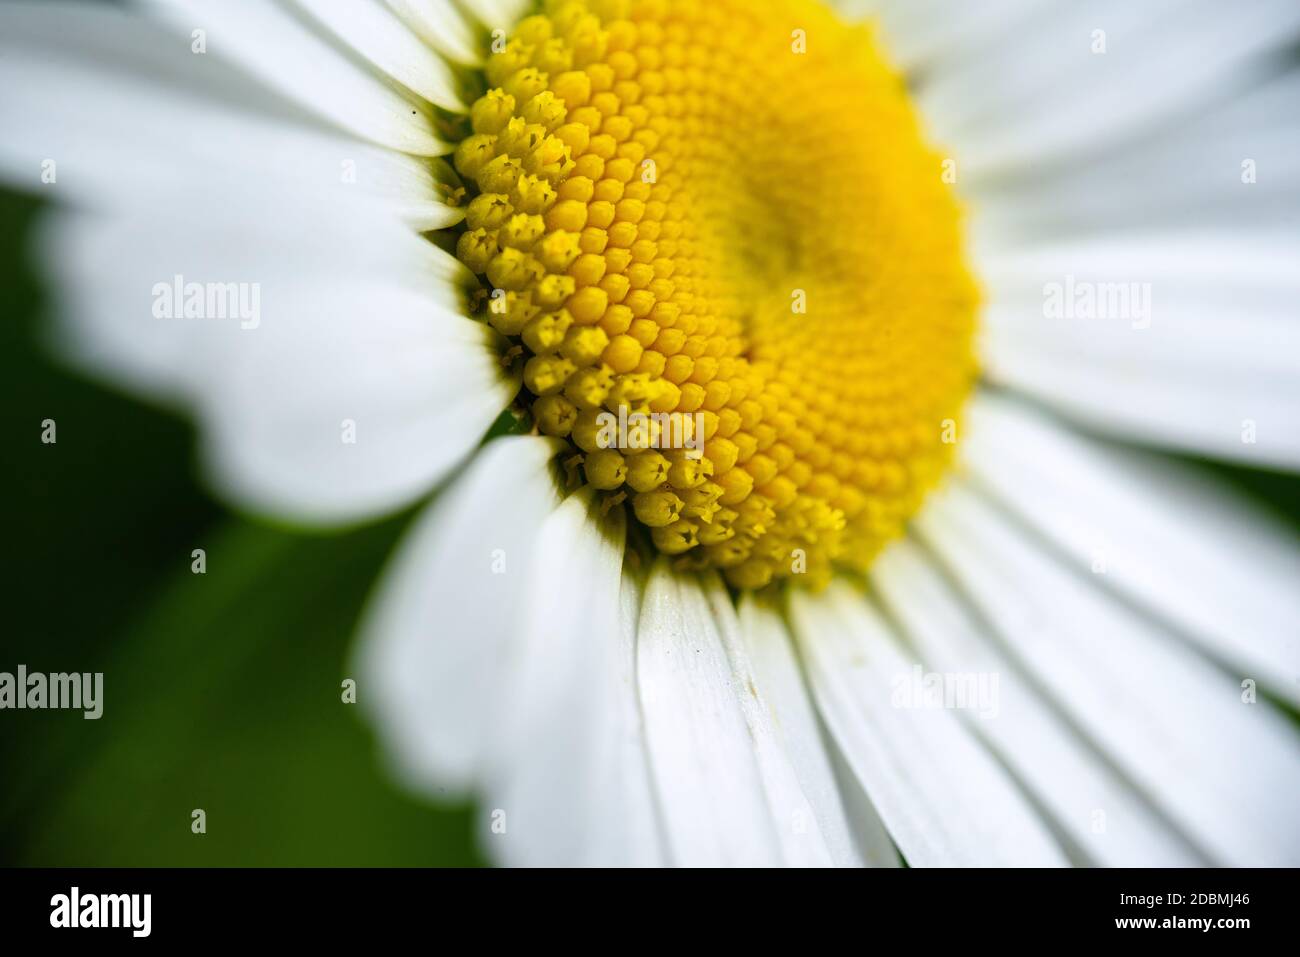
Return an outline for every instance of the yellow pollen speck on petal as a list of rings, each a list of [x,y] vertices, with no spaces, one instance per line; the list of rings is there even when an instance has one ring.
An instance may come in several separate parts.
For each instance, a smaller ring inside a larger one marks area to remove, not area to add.
[[[570,441],[586,482],[635,516],[656,549],[692,567],[718,567],[735,587],[756,589],[781,579],[823,585],[835,567],[863,570],[916,510],[950,465],[962,409],[977,374],[973,343],[978,294],[963,257],[961,211],[945,177],[949,164],[926,144],[903,80],[884,60],[869,26],[847,24],[816,0],[546,0],[540,13],[518,22],[484,68],[488,91],[474,103],[453,161],[472,197],[454,240],[457,255],[490,289],[485,319],[525,353],[523,381],[538,431]],[[622,424],[611,446],[611,422]]]

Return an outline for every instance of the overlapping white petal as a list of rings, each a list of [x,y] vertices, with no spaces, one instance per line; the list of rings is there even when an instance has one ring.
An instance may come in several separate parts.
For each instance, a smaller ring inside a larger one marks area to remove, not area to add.
[[[452,111],[464,111],[467,105],[458,91],[455,74],[445,58],[424,42],[404,23],[377,0],[291,0],[297,7],[306,11],[343,43],[354,49],[377,69],[382,76],[390,77],[429,102]]]
[[[925,77],[930,68],[960,61],[962,57],[986,50],[993,44],[1004,43],[1020,26],[1029,14],[1044,7],[1044,0],[999,0],[993,3],[956,3],[946,0],[836,0],[838,6],[849,16],[877,21],[883,34],[886,56],[912,74]]]
[[[429,103],[383,80],[363,64],[346,57],[328,38],[277,0],[224,0],[216,5],[195,0],[148,0],[149,8],[177,29],[177,42],[188,44],[195,30],[205,31],[206,54],[230,62],[315,114],[364,139],[389,148],[418,155],[435,156],[449,152],[450,146],[438,136]]]
[[[482,25],[491,31],[499,30],[508,32],[510,28],[529,12],[533,0],[465,0],[467,6]]]
[[[797,712],[791,712],[792,722],[787,726],[775,696],[769,697],[746,647],[745,634],[731,597],[720,578],[712,576],[704,580],[705,593],[739,692],[739,701],[780,847],[783,862],[795,866],[826,866],[853,861],[850,838],[842,813],[836,814],[833,806],[822,800],[818,810],[804,787],[805,780],[815,788],[821,783],[806,754],[796,762],[792,754],[810,749],[820,754],[824,748],[813,727],[797,724]],[[795,677],[788,671],[795,665],[792,658],[783,662],[773,655],[765,659],[769,670],[766,677],[775,686],[788,683]],[[822,820],[828,821],[830,833],[823,831]]]
[[[1056,562],[1023,530],[971,492],[955,486],[929,508],[922,522],[929,540],[975,607],[987,618],[1007,653],[1022,666],[1104,755],[1108,755],[1215,863],[1240,866],[1295,865],[1300,859],[1300,830],[1294,816],[1294,796],[1300,789],[1300,733],[1238,676],[1196,655],[1158,621],[1135,612],[1097,584],[1112,572]],[[1142,537],[1145,529],[1136,526],[1112,542],[1117,555]],[[1216,588],[1217,581],[1189,576],[1183,582],[1185,589]]]
[[[751,665],[756,688],[770,715],[776,738],[788,756],[800,789],[788,791],[786,819],[797,822],[806,805],[824,839],[830,859],[837,866],[897,866],[898,857],[873,809],[868,806],[860,810],[855,821],[849,819],[815,709],[812,704],[784,622],[776,609],[745,595],[738,610],[740,639]]]
[[[164,218],[198,200],[255,221],[284,201],[293,212],[306,205],[316,219],[326,214],[345,220],[352,207],[393,214],[419,230],[455,224],[464,213],[443,203],[435,173],[445,176],[438,162],[411,157],[333,133],[208,57],[197,55],[152,21],[104,7],[73,17],[48,4],[0,6],[0,82],[8,92],[0,102],[0,126],[23,133],[0,140],[0,174],[13,185],[57,200],[105,211],[152,212]]]
[[[652,570],[646,589],[638,635],[638,678],[652,770],[673,861],[680,865],[773,865],[781,862],[781,841],[764,794],[762,778],[751,747],[740,697],[748,691],[737,681],[700,582],[673,574],[661,563]]]
[[[1002,768],[952,711],[909,707],[894,698],[898,682],[909,679],[913,663],[898,645],[887,622],[860,592],[839,581],[818,597],[797,591],[791,596],[792,622],[818,706],[853,772],[858,776],[895,843],[911,866],[1054,866],[1067,860],[1035,811]]]
[[[815,810],[776,728],[772,701],[765,701],[741,639],[734,609],[716,576],[701,579],[672,572],[663,560],[652,569],[646,588],[638,636],[638,678],[652,771],[673,863],[681,865],[820,865],[832,863],[831,844],[847,854],[839,824],[831,819],[829,844],[817,812],[830,810],[824,802]],[[812,740],[802,739],[798,747],[816,747]],[[816,778],[804,777],[811,787]]]
[[[1106,569],[1096,582],[1149,610],[1245,678],[1254,678],[1282,697],[1300,704],[1300,591],[1300,545],[1284,527],[1240,503],[1221,486],[1187,469],[1135,453],[1125,453],[1078,437],[1014,402],[983,396],[973,406],[965,456],[982,489],[1060,550],[1080,572],[1091,574],[1093,566]]]
[[[291,124],[235,114],[218,107],[206,108],[199,119],[193,100],[151,99],[147,91],[128,86],[100,86],[87,94],[71,71],[59,71],[58,76],[36,81],[0,102],[0,122],[32,130],[31,137],[7,139],[0,143],[0,174],[8,183],[38,195],[98,211],[136,213],[145,207],[167,214],[172,205],[221,199],[228,215],[241,210],[247,221],[280,203],[293,211],[308,205],[316,217],[327,211],[343,221],[350,210],[383,214],[421,231],[448,227],[461,221],[465,212],[444,202],[436,164]],[[45,163],[52,163],[55,182],[41,182]],[[5,72],[17,61],[0,56],[0,74]],[[231,142],[242,142],[246,149],[230,150]]]
[[[475,27],[462,15],[458,6],[449,0],[384,0],[387,6],[415,32],[417,36],[453,63],[464,65],[478,65],[484,55],[475,33]]]
[[[590,489],[571,496],[544,523],[535,542],[512,639],[495,662],[495,671],[507,681],[505,693],[497,700],[498,726],[491,745],[494,759],[484,787],[496,821],[486,819],[484,843],[505,864],[550,865],[649,866],[665,862],[636,700],[633,614],[636,598],[620,589],[625,526],[622,511],[602,515]]]
[[[1038,165],[1085,161],[1158,123],[1188,119],[1209,104],[1248,88],[1265,58],[1286,48],[1300,31],[1300,8],[1286,0],[1268,0],[1230,7],[1212,0],[1158,0],[1137,4],[1113,0],[1088,4],[1046,3],[1009,33],[989,34],[983,47],[931,71],[918,90],[919,107],[939,142],[957,147],[965,176],[1011,175]]]
[[[1300,281],[1294,268],[1300,249],[1293,235],[1257,231],[1247,236],[1180,232],[1031,246],[984,255],[982,274],[991,292],[982,344],[989,379],[1031,394],[1087,426],[1154,444],[1201,452],[1220,458],[1300,468],[1300,331],[1293,314]]]
[[[1300,96],[1300,74],[1292,72],[1273,77],[1229,101],[1198,112],[1185,123],[1156,126],[1120,149],[1095,154],[1085,163],[1035,167],[1013,177],[980,178],[971,172],[960,181],[976,214],[971,223],[979,250],[999,241],[1012,248],[1118,232],[1213,228],[1233,231],[1255,227],[1276,228],[1294,222],[1300,213],[1300,170],[1290,159],[1300,147],[1300,118],[1290,107]]]
[[[902,540],[889,548],[872,569],[872,582],[925,663],[925,676],[954,688],[954,698],[943,705],[955,707],[979,737],[997,753],[1040,804],[1045,817],[1061,832],[1076,864],[1110,866],[1185,866],[1205,863],[1192,845],[1167,823],[1142,792],[1114,770],[1106,753],[1078,735],[1069,721],[1058,713],[1053,696],[1040,693],[965,605],[933,561],[912,542]]]

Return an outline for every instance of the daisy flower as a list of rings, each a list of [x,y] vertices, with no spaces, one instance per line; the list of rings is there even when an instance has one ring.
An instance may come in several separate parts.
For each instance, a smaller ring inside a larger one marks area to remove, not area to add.
[[[620,0],[178,0],[117,7],[15,2],[0,4],[0,173],[51,200],[37,252],[59,301],[54,346],[88,370],[194,414],[207,481],[228,501],[276,519],[316,525],[356,523],[427,501],[375,591],[358,646],[359,691],[404,781],[428,793],[477,796],[486,850],[503,864],[1161,865],[1299,863],[1300,553],[1292,536],[1194,467],[1141,446],[1281,469],[1300,467],[1295,74],[1287,57],[1300,31],[1294,0],[1041,3]]]

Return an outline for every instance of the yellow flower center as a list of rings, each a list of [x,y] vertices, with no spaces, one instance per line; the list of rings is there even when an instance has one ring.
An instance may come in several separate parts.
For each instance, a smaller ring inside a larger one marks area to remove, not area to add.
[[[526,396],[538,431],[570,440],[586,482],[630,509],[658,549],[689,565],[721,568],[734,586],[751,589],[788,576],[820,585],[837,565],[861,569],[902,527],[950,462],[961,407],[977,373],[972,342],[977,292],[963,261],[959,210],[948,184],[953,166],[924,145],[904,83],[883,61],[866,26],[849,26],[811,0],[556,0],[520,23],[487,60],[488,92],[471,107],[472,133],[458,144],[454,162],[472,196],[456,247],[458,257],[485,280],[485,320],[521,346]]]

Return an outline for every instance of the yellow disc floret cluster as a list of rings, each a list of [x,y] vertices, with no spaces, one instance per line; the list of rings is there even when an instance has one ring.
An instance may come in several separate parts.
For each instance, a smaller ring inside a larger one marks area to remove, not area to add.
[[[753,589],[790,576],[821,584],[836,564],[860,569],[898,532],[949,463],[960,409],[974,379],[973,326],[977,295],[961,254],[959,211],[950,189],[952,165],[923,144],[905,86],[881,59],[868,28],[847,25],[810,0],[556,0],[521,22],[487,60],[488,92],[471,107],[472,131],[458,145],[454,162],[471,195],[456,255],[485,282],[485,319],[520,346],[526,394],[538,431],[570,440],[586,482],[630,508],[660,551],[724,571],[734,586]],[[636,441],[604,428],[618,414],[649,429]]]

